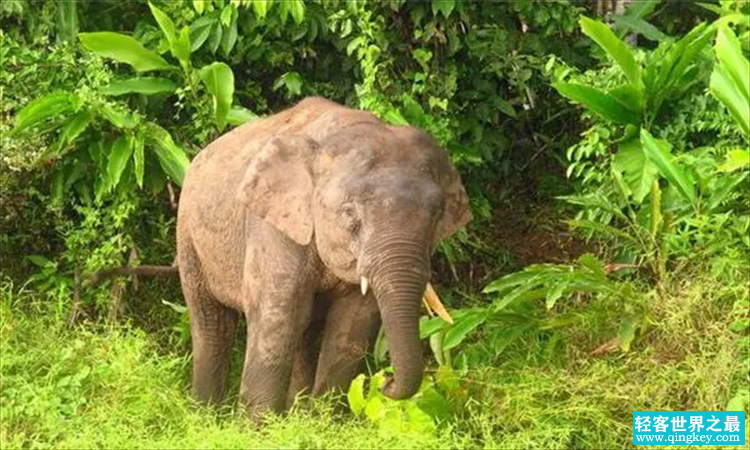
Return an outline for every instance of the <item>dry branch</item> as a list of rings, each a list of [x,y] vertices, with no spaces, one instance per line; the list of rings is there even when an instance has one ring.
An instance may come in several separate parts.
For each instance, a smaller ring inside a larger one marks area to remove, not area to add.
[[[93,287],[105,280],[121,276],[179,276],[179,268],[176,266],[143,265],[134,267],[121,267],[105,269],[95,272],[87,281],[86,286]]]

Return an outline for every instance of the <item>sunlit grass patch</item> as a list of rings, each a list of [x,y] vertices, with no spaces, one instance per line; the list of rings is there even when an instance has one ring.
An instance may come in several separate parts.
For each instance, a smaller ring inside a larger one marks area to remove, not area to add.
[[[453,415],[429,432],[395,432],[342,409],[333,396],[299,403],[287,415],[270,417],[262,427],[250,423],[233,404],[209,410],[194,404],[189,395],[189,355],[184,348],[165,349],[159,339],[131,325],[84,324],[71,329],[38,311],[28,312],[36,294],[3,287],[0,314],[2,388],[0,392],[0,440],[3,448],[478,448],[623,448],[631,446],[632,410],[701,410],[724,409],[737,390],[747,385],[747,335],[731,331],[733,304],[747,292],[730,284],[722,287],[700,277],[677,285],[672,290],[647,296],[645,325],[627,354],[618,349],[602,354],[591,354],[598,344],[616,336],[617,327],[600,323],[615,318],[618,312],[595,304],[576,308],[581,317],[575,327],[540,332],[515,343],[496,360],[474,368],[461,375],[460,388],[466,392]]]

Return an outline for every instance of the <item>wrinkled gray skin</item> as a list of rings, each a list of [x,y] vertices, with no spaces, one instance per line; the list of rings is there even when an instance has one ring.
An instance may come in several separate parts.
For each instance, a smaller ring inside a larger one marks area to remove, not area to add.
[[[240,312],[247,320],[247,342],[240,398],[250,414],[283,410],[300,390],[318,394],[332,388],[346,388],[360,369],[362,358],[371,347],[382,319],[395,373],[384,385],[383,392],[394,399],[409,398],[419,389],[424,363],[417,329],[422,295],[430,275],[430,256],[439,240],[451,234],[470,220],[467,198],[458,175],[447,156],[426,134],[414,128],[387,125],[368,112],[350,109],[320,98],[308,98],[288,110],[240,127],[214,141],[195,158],[188,171],[180,198],[177,232],[178,255],[182,287],[190,311],[193,352],[193,392],[200,401],[219,402],[225,395],[230,348]],[[360,292],[360,277],[368,278],[370,289],[364,297]]]

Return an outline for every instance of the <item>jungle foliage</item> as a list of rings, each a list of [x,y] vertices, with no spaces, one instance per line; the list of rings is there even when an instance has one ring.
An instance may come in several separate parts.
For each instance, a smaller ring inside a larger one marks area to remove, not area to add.
[[[455,0],[365,2],[329,0],[39,1],[0,1],[0,164],[0,247],[1,441],[4,447],[140,447],[161,446],[340,447],[342,435],[355,447],[617,448],[629,444],[632,409],[747,409],[750,356],[750,66],[750,4],[739,0],[704,3],[619,0],[611,11],[602,11],[602,1],[467,2]],[[87,277],[101,268],[142,263],[171,265],[174,255],[174,223],[181,182],[192,157],[205,145],[233,127],[281,109],[312,94],[371,111],[388,122],[422,127],[449,151],[469,192],[475,222],[438,247],[434,280],[455,324],[424,314],[419,331],[433,357],[421,390],[413,400],[394,402],[377,389],[389,369],[386,340],[380,336],[366,373],[354,380],[346,396],[347,414],[335,412],[336,398],[301,399],[288,417],[273,418],[265,431],[249,429],[232,406],[220,411],[202,410],[188,400],[189,327],[179,285],[172,280],[110,280],[97,287],[80,288]],[[533,235],[540,252],[526,265],[508,242]]]

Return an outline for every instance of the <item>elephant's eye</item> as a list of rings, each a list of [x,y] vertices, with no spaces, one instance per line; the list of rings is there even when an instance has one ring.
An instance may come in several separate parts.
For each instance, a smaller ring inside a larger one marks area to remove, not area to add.
[[[352,232],[356,232],[359,228],[360,222],[355,205],[351,203],[347,203],[341,206],[340,215],[344,224],[346,228]]]

